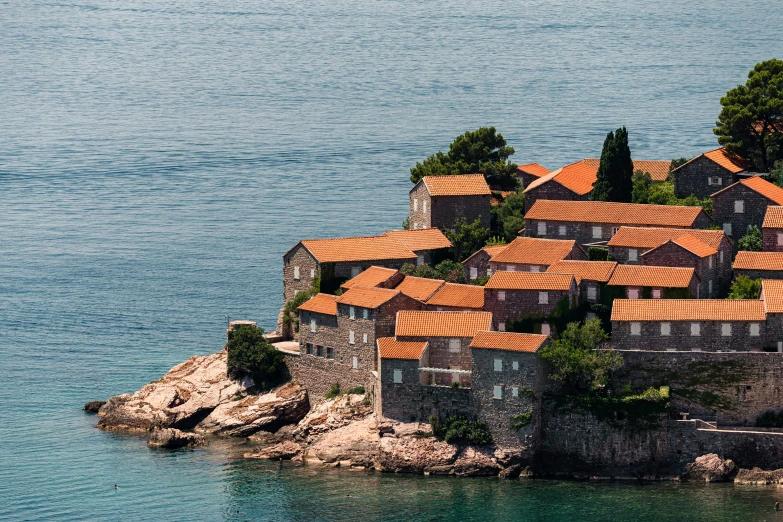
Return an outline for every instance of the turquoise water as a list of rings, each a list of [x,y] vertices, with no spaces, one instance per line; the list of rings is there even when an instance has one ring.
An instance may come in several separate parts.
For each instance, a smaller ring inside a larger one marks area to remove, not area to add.
[[[244,448],[220,442],[199,451],[152,452],[140,438],[100,432],[80,409],[83,402],[137,389],[190,355],[213,352],[221,346],[226,315],[273,326],[281,301],[281,255],[300,238],[376,233],[399,225],[407,210],[408,168],[465,130],[495,124],[517,150],[517,162],[538,161],[551,168],[599,153],[605,132],[625,123],[637,159],[659,159],[693,155],[716,145],[711,130],[723,92],[740,82],[756,61],[783,55],[779,29],[783,5],[777,2],[607,2],[347,2],[81,0],[77,1],[0,0],[0,520],[485,520],[772,520],[776,488],[540,482],[527,483],[400,476],[278,467],[238,459]]]

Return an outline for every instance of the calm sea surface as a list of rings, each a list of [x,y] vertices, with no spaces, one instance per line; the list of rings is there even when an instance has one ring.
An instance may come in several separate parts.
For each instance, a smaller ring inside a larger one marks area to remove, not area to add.
[[[399,226],[407,211],[408,169],[465,130],[495,124],[516,149],[516,162],[538,161],[551,168],[586,157],[598,157],[605,132],[626,124],[636,159],[665,159],[696,154],[716,144],[711,131],[723,92],[741,82],[756,61],[783,56],[783,2],[580,1],[510,2],[393,1],[89,0],[66,1],[0,0],[0,519],[7,520],[665,520],[774,520],[775,488],[463,480],[287,468],[241,460],[242,446],[220,440],[205,450],[150,452],[141,438],[100,432],[80,409],[84,402],[138,389],[190,355],[213,352],[221,347],[226,315],[273,327],[281,301],[281,255],[300,238],[378,233]]]

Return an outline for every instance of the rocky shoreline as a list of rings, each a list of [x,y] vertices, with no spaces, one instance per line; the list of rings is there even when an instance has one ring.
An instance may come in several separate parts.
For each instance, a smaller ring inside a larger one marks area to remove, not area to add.
[[[316,465],[386,472],[465,476],[496,476],[509,479],[537,477],[522,457],[524,448],[506,448],[497,446],[477,447],[448,443],[433,437],[429,424],[400,422],[375,416],[369,395],[340,395],[311,407],[307,390],[294,382],[289,382],[267,393],[252,394],[253,381],[236,382],[226,376],[226,354],[224,350],[215,354],[192,357],[173,368],[160,379],[144,386],[135,393],[116,396],[105,402],[93,400],[85,405],[84,410],[99,415],[98,429],[150,433],[148,445],[159,448],[193,447],[208,444],[207,436],[240,437],[260,446],[258,450],[246,453],[244,458],[255,459],[287,460],[304,465]],[[698,458],[680,475],[660,478],[698,482],[733,482],[737,484],[783,484],[783,470],[740,469],[732,462],[712,453]],[[621,477],[589,477],[573,475],[569,478],[625,478]]]

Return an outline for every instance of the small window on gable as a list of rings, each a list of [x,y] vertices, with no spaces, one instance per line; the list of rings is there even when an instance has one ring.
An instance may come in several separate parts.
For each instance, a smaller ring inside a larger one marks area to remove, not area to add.
[[[548,292],[539,292],[539,304],[549,304],[549,296]]]
[[[313,317],[310,321],[310,331],[312,332],[316,332],[316,321]]]
[[[513,361],[512,362],[512,369],[515,370],[519,370],[519,361],[515,361],[517,360]]]
[[[595,239],[601,239],[602,237],[602,227],[600,226],[593,226],[592,229],[592,238]]]
[[[502,290],[499,290],[497,296],[499,301],[505,301],[506,297],[506,292]]]
[[[449,352],[454,353],[460,353],[461,349],[461,344],[460,339],[456,338],[452,339],[449,339]]]
[[[660,335],[663,336],[669,336],[671,332],[671,324],[668,322],[662,322],[660,326]]]
[[[724,336],[731,336],[732,334],[732,327],[731,323],[722,323],[721,326],[721,335]]]
[[[363,343],[366,344],[368,343],[368,335],[367,333],[363,333]]]
[[[719,253],[719,262],[722,264],[724,261],[724,252],[722,249]],[[780,235],[779,236],[780,238]]]
[[[355,319],[355,309],[353,306],[349,306],[349,318],[351,319]]]
[[[396,383],[401,383],[403,382],[402,377],[402,370],[400,369],[394,369],[393,374],[393,382]]]
[[[478,268],[476,267],[470,267],[469,272],[470,276],[469,276],[471,280],[474,280],[478,278]]]
[[[743,213],[745,212],[744,207],[744,201],[742,200],[736,200],[734,203],[734,212],[737,213]]]
[[[641,335],[641,323],[639,322],[631,322],[630,325],[630,335],[635,336],[637,336]]]
[[[724,233],[730,236],[732,235],[732,224],[730,223],[724,223],[723,225],[723,229]]]
[[[427,202],[425,199],[423,202],[423,213],[426,214],[427,212]]]
[[[414,197],[413,203],[413,207],[414,211],[418,211],[418,199],[415,199]]]
[[[505,322],[499,322],[498,325],[498,330],[502,332],[506,331],[506,326]]]
[[[537,225],[537,235],[542,236],[548,235],[547,234],[546,225],[546,222],[539,222]]]
[[[493,367],[495,372],[502,372],[503,368],[503,363],[502,359],[494,359]]]
[[[634,248],[629,248],[628,251],[628,261],[638,261],[638,250]]]
[[[499,385],[495,385],[497,386],[493,386],[493,399],[502,399],[503,397],[503,386]]]
[[[691,323],[691,336],[700,336],[700,323]]]
[[[294,266],[294,279],[296,280],[300,280],[300,267],[298,266]]]
[[[587,299],[590,301],[595,301],[597,298],[597,289],[595,286],[591,285],[587,287]]]
[[[708,177],[708,185],[722,185],[722,178],[718,177]]]
[[[567,235],[567,229],[565,225],[559,225],[558,228],[558,233],[560,236],[564,236]]]
[[[750,336],[759,336],[760,334],[760,327],[759,323],[751,323],[750,326]]]
[[[355,332],[352,330],[350,330],[349,333],[349,344],[355,344]]]
[[[519,394],[519,388],[515,386],[513,387],[512,388],[512,397],[517,398],[518,398]]]
[[[363,319],[369,319],[369,309],[364,308],[362,311],[362,315]]]
[[[660,289],[652,289],[651,293],[651,297],[654,299],[660,299],[662,296],[662,290]]]

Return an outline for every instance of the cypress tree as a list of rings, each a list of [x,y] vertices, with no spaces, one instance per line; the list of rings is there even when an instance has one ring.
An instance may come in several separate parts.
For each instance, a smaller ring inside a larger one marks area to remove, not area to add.
[[[600,162],[597,174],[597,179],[593,187],[592,194],[592,199],[596,201],[609,201],[611,185],[611,181],[609,177],[609,165],[613,163],[614,147],[614,133],[610,131],[606,136],[601,153]]]
[[[628,143],[628,135],[625,127],[621,127],[614,132],[609,132],[604,142],[597,174],[597,180],[592,191],[592,199],[598,201],[631,202],[633,189],[633,164]]]

